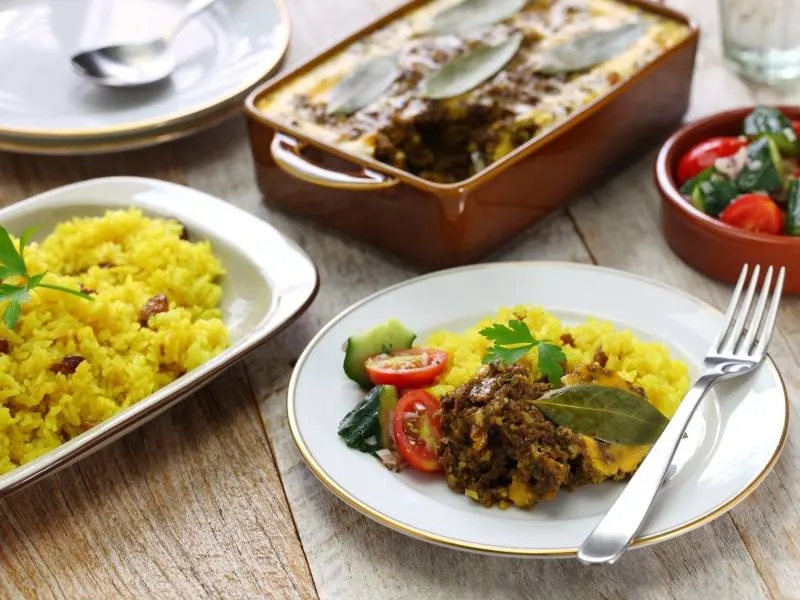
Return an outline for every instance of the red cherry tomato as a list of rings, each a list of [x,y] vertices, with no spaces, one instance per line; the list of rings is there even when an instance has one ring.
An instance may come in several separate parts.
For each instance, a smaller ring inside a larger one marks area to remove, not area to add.
[[[439,403],[437,399],[429,393],[423,390],[412,390],[405,393],[399,400],[394,412],[393,428],[396,446],[400,454],[413,468],[425,472],[437,472],[442,469],[438,459],[437,450],[441,437]]]
[[[791,121],[796,134],[797,133],[799,137],[800,135],[800,121],[794,120]]]
[[[415,348],[392,352],[388,354],[380,354],[368,358],[365,363],[365,368],[372,383],[376,385],[386,384],[393,385],[399,388],[411,388],[424,387],[432,383],[445,367],[447,362],[448,356],[446,352],[434,349],[426,349]]]
[[[705,169],[713,165],[716,159],[733,155],[740,149],[746,145],[746,141],[736,137],[714,137],[694,145],[681,159],[678,168],[678,183],[681,184],[695,176]]]
[[[759,193],[749,193],[734,199],[723,211],[720,216],[720,220],[734,227],[755,232],[779,234],[783,231],[784,217],[780,208],[768,195]]]

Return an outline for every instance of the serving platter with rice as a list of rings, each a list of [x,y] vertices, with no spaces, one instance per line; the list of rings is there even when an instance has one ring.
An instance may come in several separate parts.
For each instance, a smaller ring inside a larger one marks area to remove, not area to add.
[[[41,243],[33,243],[25,249],[25,262],[31,272],[48,272],[48,278],[61,286],[82,290],[91,295],[92,303],[51,289],[33,289],[14,327],[0,325],[0,427],[0,474],[8,472],[75,437],[168,384],[221,352],[229,345],[229,333],[220,312],[222,266],[208,240],[192,240],[180,221],[147,217],[137,208],[106,211],[101,217],[74,218],[58,225]],[[10,239],[19,248],[19,238]]]
[[[0,222],[16,250],[25,231],[36,229],[23,254],[30,281],[42,274],[41,283],[76,293],[32,286],[12,323],[7,318],[10,298],[0,300],[0,392],[0,497],[85,456],[144,423],[218,375],[283,328],[309,305],[319,284],[315,267],[304,252],[270,225],[221,200],[183,186],[137,177],[110,177],[62,187],[0,210]],[[6,277],[1,285],[25,287],[27,277]]]

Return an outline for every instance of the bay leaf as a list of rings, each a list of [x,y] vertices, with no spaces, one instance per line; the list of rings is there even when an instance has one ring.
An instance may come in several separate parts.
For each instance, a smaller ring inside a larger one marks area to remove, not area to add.
[[[515,34],[507,40],[496,45],[480,45],[443,66],[424,82],[422,96],[432,99],[443,99],[458,96],[471,90],[498,73],[518,52],[523,38],[521,34]]]
[[[429,32],[442,34],[447,33],[462,33],[499,22],[504,21],[518,12],[527,4],[528,0],[465,0],[436,14],[431,22]]]
[[[631,46],[645,34],[648,26],[642,22],[633,22],[613,29],[593,31],[545,50],[539,58],[539,63],[535,71],[546,74],[556,74],[572,72],[589,68],[612,58]]]
[[[668,419],[642,396],[625,390],[594,384],[577,384],[550,391],[532,402],[546,417],[557,425],[568,428],[573,431],[605,442],[629,445],[646,445],[654,443],[661,434],[668,423]]]
[[[351,114],[376,100],[388,89],[401,73],[395,54],[378,56],[360,64],[355,70],[340,81],[331,92],[328,102],[327,109],[328,114]]]

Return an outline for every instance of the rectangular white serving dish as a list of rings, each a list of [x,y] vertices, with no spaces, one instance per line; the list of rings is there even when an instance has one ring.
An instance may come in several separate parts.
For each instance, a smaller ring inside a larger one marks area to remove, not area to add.
[[[224,321],[230,332],[230,346],[222,353],[163,388],[64,444],[0,477],[0,498],[79,460],[136,428],[198,389],[274,335],[300,315],[312,302],[319,287],[316,267],[303,251],[269,224],[220,199],[184,186],[158,180],[134,177],[109,177],[89,180],[48,191],[0,210],[0,224],[16,236],[29,227],[37,227],[33,240],[45,238],[58,223],[76,216],[100,216],[108,209],[140,208],[147,216],[176,218],[184,223],[192,239],[210,240],[214,252],[225,268],[221,306]]]

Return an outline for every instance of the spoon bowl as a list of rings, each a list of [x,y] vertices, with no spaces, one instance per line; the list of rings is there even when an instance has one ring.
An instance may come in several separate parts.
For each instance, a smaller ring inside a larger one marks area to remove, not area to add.
[[[73,69],[80,75],[97,84],[112,87],[135,87],[154,83],[170,76],[176,67],[176,61],[170,49],[170,43],[189,20],[212,5],[217,0],[190,0],[184,7],[181,15],[176,24],[162,36],[145,42],[107,46],[81,52],[71,58]]]
[[[72,57],[72,66],[77,73],[102,85],[113,87],[127,87],[151,84],[168,77],[176,68],[176,61],[165,40],[160,39],[138,44],[115,45],[82,52]]]

